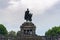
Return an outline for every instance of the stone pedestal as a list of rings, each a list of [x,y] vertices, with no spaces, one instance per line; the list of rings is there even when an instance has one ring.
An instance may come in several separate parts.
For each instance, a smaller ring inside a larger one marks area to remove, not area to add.
[[[20,30],[17,34],[17,39],[15,40],[42,40],[42,38],[41,37],[36,35],[35,33],[36,27],[32,22],[25,22],[20,26],[21,32]]]

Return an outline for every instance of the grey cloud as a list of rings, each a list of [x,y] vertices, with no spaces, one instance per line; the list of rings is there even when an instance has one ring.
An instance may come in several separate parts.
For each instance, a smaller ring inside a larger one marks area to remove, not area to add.
[[[54,6],[47,10],[46,9],[46,14],[51,14],[49,15],[53,14],[57,14],[58,13],[59,15],[60,11],[60,0],[59,2],[54,5]]]
[[[9,1],[11,0],[0,0],[0,9],[3,9],[9,6]]]
[[[60,0],[59,2],[54,5],[54,6],[47,10],[41,15],[37,15],[39,16],[35,15],[40,19],[37,19],[43,21],[41,19],[45,20],[43,19],[48,18],[55,15],[55,17],[60,15]],[[57,18],[59,18],[58,16]],[[36,20],[35,18],[34,20]]]
[[[42,16],[45,17],[49,17],[55,15],[60,15],[60,1],[58,2],[50,8],[46,10],[45,11]],[[39,16],[40,18],[40,15]],[[43,17],[43,19],[44,19],[44,18]]]
[[[22,1],[20,0],[12,0],[15,1]]]

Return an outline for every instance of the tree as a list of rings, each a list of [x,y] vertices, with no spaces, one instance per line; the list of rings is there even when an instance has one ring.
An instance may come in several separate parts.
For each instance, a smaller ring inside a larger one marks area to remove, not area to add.
[[[0,24],[0,34],[6,36],[7,36],[8,32],[6,29],[4,25]]]
[[[53,27],[53,28],[48,30],[45,34],[45,36],[55,36],[60,35],[60,26],[57,26]]]
[[[18,31],[17,34],[17,36],[21,36],[21,31]]]
[[[15,37],[16,36],[16,32],[14,31],[10,31],[8,34],[9,37]]]

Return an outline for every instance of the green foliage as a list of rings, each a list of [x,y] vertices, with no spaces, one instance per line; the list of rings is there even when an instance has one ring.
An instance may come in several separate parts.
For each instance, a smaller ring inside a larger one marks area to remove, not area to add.
[[[13,37],[17,36],[16,35],[16,32],[14,31],[10,31],[8,34],[8,36]]]
[[[47,36],[55,36],[60,35],[60,26],[57,26],[53,27],[53,28],[48,30],[45,34]]]
[[[0,24],[0,34],[4,35],[5,37],[8,33],[4,25]]]

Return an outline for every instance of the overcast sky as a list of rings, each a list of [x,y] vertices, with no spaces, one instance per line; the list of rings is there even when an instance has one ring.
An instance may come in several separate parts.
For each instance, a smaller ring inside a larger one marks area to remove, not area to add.
[[[3,24],[7,29],[9,31],[13,30],[17,32],[18,31],[20,30],[20,25],[25,22],[24,18],[24,14],[27,8],[29,8],[31,13],[33,14],[32,21],[36,26],[37,30],[36,28],[36,34],[40,35],[44,35],[47,30],[55,26],[59,26],[60,24],[60,0],[0,0],[0,24]]]

